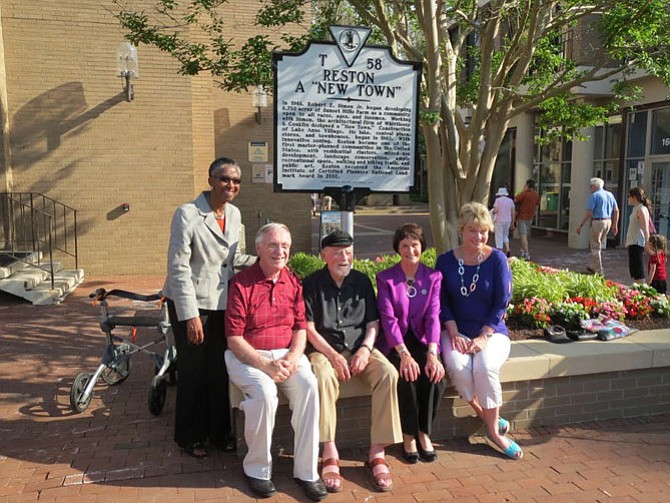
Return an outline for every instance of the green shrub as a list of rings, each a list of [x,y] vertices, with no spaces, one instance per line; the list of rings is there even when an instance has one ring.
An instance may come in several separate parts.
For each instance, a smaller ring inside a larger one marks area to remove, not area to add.
[[[324,267],[325,264],[319,255],[312,255],[301,252],[297,252],[290,257],[289,265],[297,276],[302,279],[312,273]]]
[[[539,266],[531,262],[520,260],[512,260],[510,264],[513,276],[513,303],[518,303],[524,299],[536,297],[542,298],[552,303],[563,302],[572,297],[584,297],[600,302],[614,301],[617,297],[617,288],[610,282],[598,275],[586,275],[565,270],[558,270],[551,268]]]
[[[370,279],[376,289],[376,282],[375,278],[377,273],[391,267],[400,262],[400,256],[397,254],[379,256],[374,259],[354,259],[353,268],[367,275]],[[323,268],[325,264],[319,255],[314,255],[298,252],[291,256],[289,263],[291,268],[299,278],[303,278],[315,271]],[[436,252],[434,248],[429,248],[423,253],[421,262],[430,267],[434,267],[436,260]]]
[[[396,254],[392,255],[387,255],[375,258],[376,259],[356,259],[355,258],[353,268],[367,275],[370,279],[376,289],[376,280],[375,278],[377,273],[390,267],[396,264],[400,261],[400,256]]]
[[[654,311],[655,316],[662,317],[670,317],[670,301],[667,295],[659,295],[650,300],[650,304]]]
[[[422,255],[421,262],[425,264],[425,265],[429,267],[434,268],[436,263],[437,255],[435,248],[427,248]]]
[[[650,315],[666,317],[670,316],[670,302],[667,296],[659,294],[648,285],[637,285],[633,288],[628,288],[597,275],[588,275],[545,267],[524,260],[512,259],[510,263],[513,277],[513,290],[512,299],[507,309],[508,321],[518,325],[534,328],[542,328],[551,323],[559,324],[568,328],[577,328],[580,320],[601,315],[618,320],[643,318]],[[376,289],[375,274],[396,264],[401,260],[398,254],[380,256],[373,259],[354,259],[353,267],[367,275]],[[291,257],[290,266],[301,279],[324,266],[320,256],[298,252]],[[430,248],[423,253],[422,262],[430,267],[435,267],[436,249]]]

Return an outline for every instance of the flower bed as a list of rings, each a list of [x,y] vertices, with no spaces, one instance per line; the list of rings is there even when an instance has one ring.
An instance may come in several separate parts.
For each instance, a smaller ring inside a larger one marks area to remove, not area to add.
[[[600,317],[622,321],[627,320],[639,320],[651,317],[660,317],[667,318],[670,314],[670,303],[667,296],[658,294],[655,289],[647,285],[639,284],[628,287],[606,279],[598,275],[588,275],[545,267],[529,262],[513,259],[510,264],[513,276],[513,297],[507,311],[509,323],[514,327],[527,328],[543,328],[550,324],[558,324],[570,329],[578,329],[581,320]]]
[[[596,275],[589,275],[542,266],[528,261],[513,258],[509,261],[513,277],[513,297],[507,310],[508,324],[512,331],[534,330],[541,329],[551,324],[558,324],[570,329],[578,329],[580,320],[600,317],[628,322],[635,326],[639,322],[655,318],[669,319],[670,313],[670,303],[667,296],[658,294],[652,287],[642,284],[627,287]],[[399,262],[399,255],[383,255],[374,259],[354,260],[354,268],[368,275],[375,286],[375,274]],[[323,267],[324,263],[319,256],[297,252],[291,259],[290,266],[301,278]],[[422,262],[433,268],[436,260],[435,248],[424,251]],[[518,338],[527,338],[527,334]]]

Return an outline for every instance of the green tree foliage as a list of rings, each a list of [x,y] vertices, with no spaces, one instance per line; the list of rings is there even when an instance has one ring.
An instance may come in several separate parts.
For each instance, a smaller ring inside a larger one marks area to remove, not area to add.
[[[580,129],[600,123],[641,89],[633,80],[642,71],[670,84],[670,8],[667,0],[567,0],[559,1],[537,0],[324,0],[260,0],[255,22],[260,32],[246,41],[235,40],[226,27],[225,7],[229,0],[157,0],[150,12],[139,9],[147,0],[116,0],[119,7],[118,17],[132,43],[151,44],[180,61],[180,73],[192,75],[209,70],[224,90],[241,91],[260,83],[272,87],[271,50],[298,51],[310,40],[326,39],[328,24],[364,25],[374,28],[369,43],[387,44],[398,57],[423,63],[421,126],[428,169],[432,231],[439,252],[457,243],[456,215],[461,204],[473,200],[486,202],[498,150],[512,118],[538,109],[543,112],[541,125],[551,132],[546,138],[559,134],[581,140]],[[580,91],[585,85],[604,80],[612,86],[612,98],[605,107]]]

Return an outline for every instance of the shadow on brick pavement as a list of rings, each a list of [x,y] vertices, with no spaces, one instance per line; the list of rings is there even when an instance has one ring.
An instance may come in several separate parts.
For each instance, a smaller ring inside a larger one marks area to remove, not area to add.
[[[241,462],[234,454],[215,452],[206,460],[197,460],[184,455],[172,441],[175,389],[170,387],[164,411],[155,417],[148,410],[147,399],[154,363],[143,354],[133,356],[133,369],[127,380],[115,386],[98,384],[88,410],[74,414],[69,405],[69,392],[74,376],[81,371],[91,372],[98,365],[105,341],[98,325],[98,313],[88,302],[87,293],[100,286],[122,288],[150,294],[162,287],[162,277],[105,277],[89,279],[60,306],[35,307],[7,295],[0,296],[0,338],[2,345],[0,393],[0,501],[253,501],[242,479]],[[556,502],[589,501],[664,502],[670,487],[670,414],[646,418],[619,420],[518,431],[511,434],[526,451],[523,461],[508,461],[488,447],[461,439],[435,439],[439,457],[437,463],[408,465],[401,462],[399,445],[389,449],[389,458],[394,477],[394,490],[387,494],[374,493],[363,465],[366,449],[343,449],[344,492],[329,496],[327,501],[377,501],[391,497],[395,501],[529,501]],[[274,469],[278,493],[271,501],[307,501],[292,479],[291,455],[279,452]],[[541,238],[534,242],[535,256],[542,256]],[[546,249],[555,251],[556,245],[546,239]],[[139,340],[153,335],[140,331]]]

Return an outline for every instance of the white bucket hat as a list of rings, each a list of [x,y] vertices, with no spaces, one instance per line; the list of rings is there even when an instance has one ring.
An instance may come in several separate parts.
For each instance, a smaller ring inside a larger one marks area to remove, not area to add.
[[[495,197],[500,196],[508,196],[509,194],[506,188],[504,187],[500,187],[497,192]]]

